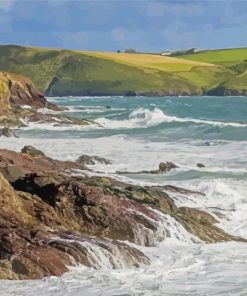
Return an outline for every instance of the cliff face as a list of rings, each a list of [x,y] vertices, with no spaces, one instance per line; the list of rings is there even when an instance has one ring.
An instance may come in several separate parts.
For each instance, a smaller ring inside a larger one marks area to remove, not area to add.
[[[25,77],[5,72],[0,72],[0,96],[2,104],[1,103],[1,108],[0,112],[7,109],[10,109],[10,107],[16,107],[26,105],[36,109],[41,108],[48,108],[54,110],[60,109],[55,105],[50,103],[45,99],[44,94],[37,90],[37,89],[31,81],[31,80]]]
[[[61,111],[65,108],[61,108],[56,105],[51,103],[47,101],[45,97],[34,85],[31,80],[25,77],[21,76],[11,73],[4,72],[0,72],[0,126],[23,126],[22,118],[24,118],[33,121],[52,121],[52,119],[57,120],[57,117],[54,115],[47,115],[38,113],[37,110],[40,108],[47,108],[56,111]],[[29,108],[22,108],[25,106],[29,106]],[[63,117],[61,120],[65,120]]]
[[[6,79],[3,74],[3,73],[0,72],[0,114],[9,110],[10,106],[10,101],[9,103],[10,95],[10,90],[8,86],[8,83]]]

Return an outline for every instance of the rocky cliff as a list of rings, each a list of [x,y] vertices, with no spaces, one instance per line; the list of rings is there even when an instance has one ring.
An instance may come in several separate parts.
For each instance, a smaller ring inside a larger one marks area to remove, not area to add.
[[[0,119],[2,123],[20,124],[20,118],[26,115],[24,114],[29,112],[26,110],[22,110],[22,106],[28,106],[32,109],[36,110],[40,108],[46,108],[54,110],[60,110],[60,108],[54,104],[48,103],[43,94],[37,90],[31,81],[27,78],[10,73],[0,72]]]
[[[70,118],[57,114],[45,114],[39,113],[38,109],[42,108],[46,108],[55,111],[62,111],[65,109],[47,101],[43,93],[40,92],[34,85],[31,80],[25,77],[21,76],[11,73],[4,72],[0,72],[0,126],[24,126],[24,120],[28,122],[46,122],[50,123],[54,122],[57,124],[67,124],[86,125],[92,123],[88,121]]]

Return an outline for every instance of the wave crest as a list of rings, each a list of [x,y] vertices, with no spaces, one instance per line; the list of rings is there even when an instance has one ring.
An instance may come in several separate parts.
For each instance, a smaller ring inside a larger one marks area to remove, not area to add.
[[[113,129],[120,128],[126,129],[139,128],[146,128],[158,125],[164,123],[178,122],[181,123],[191,123],[211,125],[222,127],[226,126],[237,127],[246,127],[247,123],[231,122],[223,122],[217,121],[205,120],[190,118],[181,118],[179,117],[166,115],[162,110],[158,108],[154,108],[153,110],[142,108],[135,109],[130,115],[128,119],[120,120],[112,120],[105,118],[99,118],[95,121],[105,128]]]

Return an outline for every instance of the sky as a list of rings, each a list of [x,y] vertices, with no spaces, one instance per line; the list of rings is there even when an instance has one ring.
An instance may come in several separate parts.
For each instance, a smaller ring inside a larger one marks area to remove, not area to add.
[[[28,45],[55,48],[114,51],[132,48],[144,52],[160,52],[172,50],[192,48],[205,49],[239,47],[247,47],[247,0],[182,0],[178,1],[154,0],[37,0],[0,0],[0,44]]]

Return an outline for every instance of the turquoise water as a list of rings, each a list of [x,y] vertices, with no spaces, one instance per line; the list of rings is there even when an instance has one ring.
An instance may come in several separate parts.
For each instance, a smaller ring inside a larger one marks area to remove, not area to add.
[[[52,129],[51,125],[44,128],[36,126],[27,132],[19,131],[21,136],[49,138],[83,138],[81,137],[94,138],[115,135],[127,135],[131,137],[148,138],[152,141],[172,141],[182,139],[221,140],[232,140],[243,141],[247,140],[247,97],[167,97],[163,98],[157,97],[152,97],[148,98],[142,97],[100,97],[66,98],[50,98],[50,100],[62,106],[69,108],[64,114],[70,116],[95,120],[101,125],[101,128],[89,128],[79,129],[75,127],[70,129],[70,133],[62,129]]]

